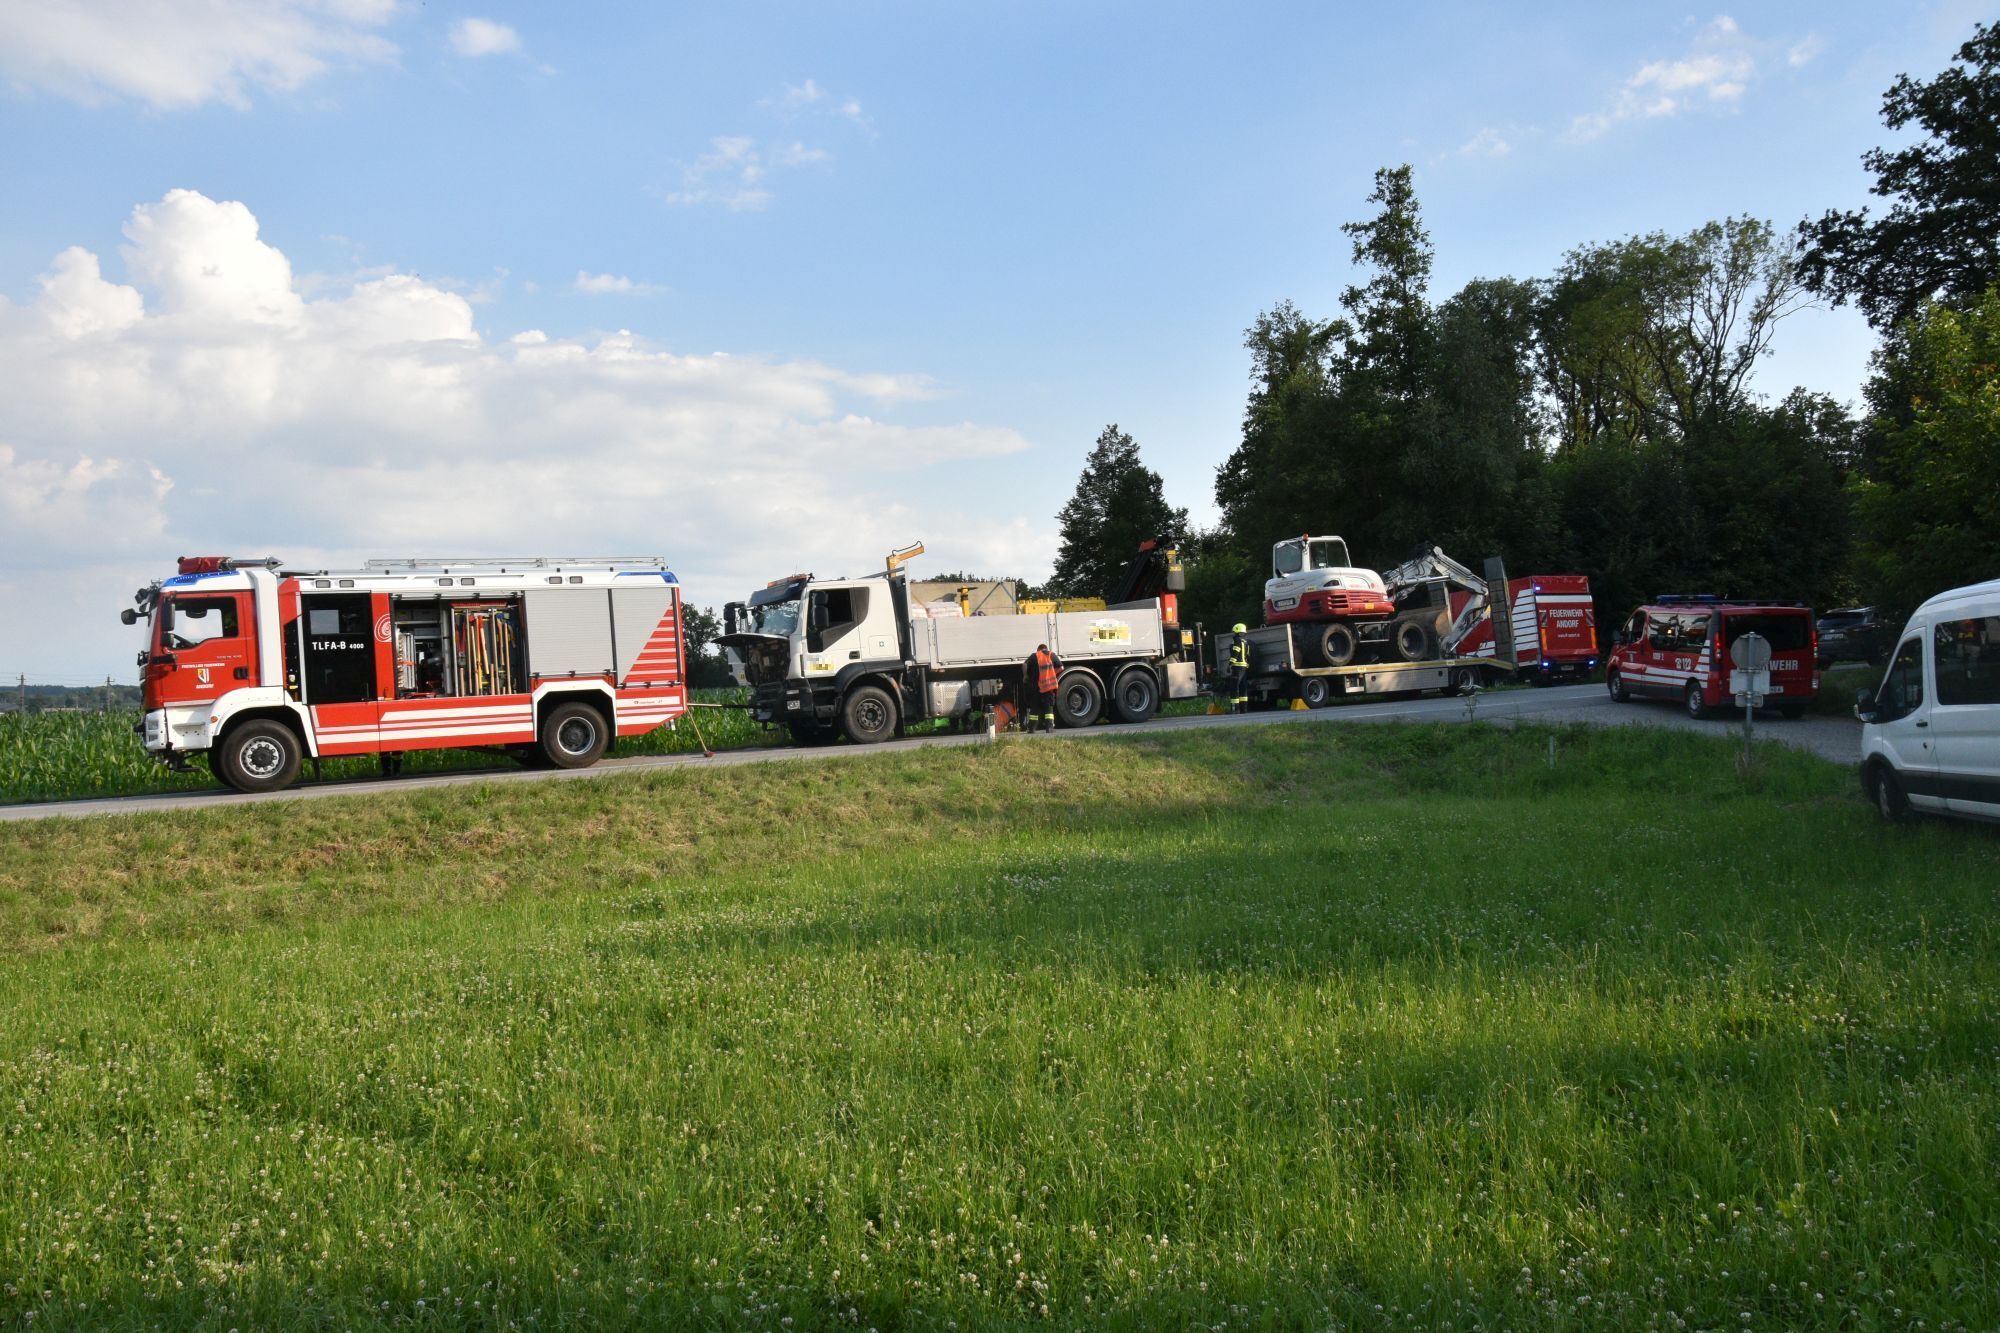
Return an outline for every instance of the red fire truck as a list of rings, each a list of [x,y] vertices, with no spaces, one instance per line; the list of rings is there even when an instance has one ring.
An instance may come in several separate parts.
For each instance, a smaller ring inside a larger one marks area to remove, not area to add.
[[[1534,575],[1508,580],[1512,650],[1518,678],[1536,684],[1549,684],[1566,677],[1584,678],[1598,665],[1599,651],[1594,616],[1594,602],[1586,575]],[[1495,656],[1491,624],[1478,626],[1460,651],[1467,656]],[[1470,595],[1455,591],[1452,596],[1451,612],[1459,615]]]
[[[279,561],[183,556],[177,575],[141,590],[121,618],[149,626],[141,663],[144,747],[174,768],[203,751],[219,781],[244,791],[276,790],[296,780],[303,758],[377,754],[391,773],[405,751],[434,748],[503,746],[521,758],[573,769],[593,764],[616,736],[639,735],[676,720],[688,707],[678,579],[660,559],[552,558],[373,562],[356,572],[285,570]]]

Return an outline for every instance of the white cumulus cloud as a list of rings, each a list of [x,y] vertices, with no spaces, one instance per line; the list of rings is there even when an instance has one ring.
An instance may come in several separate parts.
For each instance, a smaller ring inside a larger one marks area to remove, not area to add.
[[[125,97],[167,110],[216,102],[247,107],[252,88],[281,92],[297,89],[339,62],[383,62],[395,56],[397,48],[377,32],[396,12],[393,0],[114,0],[7,0],[0,4],[0,77],[19,91],[40,91],[90,104]]]
[[[1755,44],[1745,38],[1735,20],[1724,14],[1700,28],[1689,50],[1676,59],[1647,62],[1625,80],[1609,108],[1576,116],[1566,137],[1575,143],[1600,137],[1618,122],[1634,119],[1670,117],[1699,107],[1724,108],[1735,106],[1758,71]]]
[[[472,58],[518,52],[522,46],[517,32],[509,25],[480,17],[465,17],[454,22],[449,31],[449,39],[453,47],[461,56]]]
[[[1476,157],[1499,157],[1507,155],[1511,150],[1511,144],[1499,129],[1492,127],[1483,127],[1457,150],[1459,156]]]
[[[714,605],[799,564],[830,571],[871,567],[883,551],[922,537],[947,566],[1024,571],[1045,564],[1045,536],[962,482],[967,469],[998,469],[1027,442],[1001,424],[900,419],[937,392],[921,373],[845,369],[813,361],[673,351],[629,330],[580,339],[532,328],[490,338],[464,296],[404,273],[330,282],[310,296],[247,206],[178,189],[130,214],[115,276],[94,252],[74,246],[55,255],[24,303],[0,300],[0,567],[0,625],[38,624],[35,661],[7,662],[12,669],[85,676],[122,668],[135,644],[114,618],[132,588],[168,572],[174,555],[205,550],[344,564],[374,555],[585,550],[661,551],[676,561],[693,600]]]
[[[596,295],[645,294],[654,290],[650,284],[636,281],[629,277],[607,273],[594,274],[579,269],[574,282],[574,289],[580,293]]]

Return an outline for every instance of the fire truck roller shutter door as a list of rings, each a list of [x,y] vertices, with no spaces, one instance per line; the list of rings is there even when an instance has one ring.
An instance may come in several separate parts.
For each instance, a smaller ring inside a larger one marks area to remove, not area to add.
[[[612,621],[616,652],[617,684],[635,682],[650,684],[679,681],[678,621],[663,623],[676,601],[676,587],[653,580],[632,579],[611,588]]]
[[[539,678],[612,674],[614,666],[609,591],[601,586],[531,589],[523,593],[529,674]]]

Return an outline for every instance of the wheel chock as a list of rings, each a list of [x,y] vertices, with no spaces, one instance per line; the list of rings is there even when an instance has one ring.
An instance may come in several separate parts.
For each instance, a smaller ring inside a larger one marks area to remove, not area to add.
[[[1290,705],[1290,711],[1309,711],[1309,705],[1301,698],[1294,698]]]
[[[1212,702],[1208,705],[1207,712],[1207,716],[1214,716],[1225,715],[1229,710],[1218,702]]]

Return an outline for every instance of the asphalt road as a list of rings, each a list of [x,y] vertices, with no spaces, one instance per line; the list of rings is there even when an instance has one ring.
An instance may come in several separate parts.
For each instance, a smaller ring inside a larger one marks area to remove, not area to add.
[[[1428,698],[1336,705],[1321,710],[1165,718],[1137,726],[1105,726],[1026,739],[1026,743],[1076,742],[1141,733],[1267,725],[1332,725],[1387,721],[1584,724],[1668,727],[1719,735],[1740,736],[1740,721],[1696,722],[1677,706],[1663,702],[1612,703],[1601,684],[1483,692],[1472,699]],[[209,809],[266,801],[293,801],[474,784],[595,779],[628,772],[802,760],[837,760],[871,753],[986,743],[983,735],[942,735],[911,738],[879,745],[765,749],[723,752],[711,757],[687,755],[606,760],[587,770],[495,770],[310,784],[268,794],[244,794],[224,790],[20,805],[0,806],[0,821]],[[1787,722],[1767,713],[1755,720],[1756,737],[1802,748],[1839,763],[1858,761],[1860,726],[1849,719],[1817,716]]]

